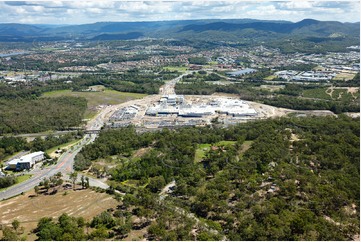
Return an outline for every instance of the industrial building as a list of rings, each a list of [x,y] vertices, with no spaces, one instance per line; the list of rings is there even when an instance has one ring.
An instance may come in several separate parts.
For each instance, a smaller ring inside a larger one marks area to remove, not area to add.
[[[313,71],[301,72],[290,70],[285,70],[281,71],[275,72],[275,75],[280,78],[282,78],[288,81],[326,81],[330,80],[336,76],[336,73],[328,71]]]
[[[189,105],[188,107],[181,108],[178,114],[179,116],[186,117],[200,117],[207,116],[215,114],[215,112],[213,108],[205,105],[191,107],[193,106]]]
[[[45,158],[44,153],[45,152],[40,151],[38,152],[36,152],[25,155],[17,159],[14,159],[8,162],[7,165],[7,169],[12,170],[20,171],[26,169],[30,169],[38,162],[44,159]]]
[[[160,102],[162,104],[172,105],[183,104],[184,102],[184,96],[182,95],[166,95],[161,97]]]
[[[247,74],[251,74],[257,71],[256,69],[247,68],[247,69],[240,70],[232,72],[227,72],[226,74],[233,77],[242,76]]]

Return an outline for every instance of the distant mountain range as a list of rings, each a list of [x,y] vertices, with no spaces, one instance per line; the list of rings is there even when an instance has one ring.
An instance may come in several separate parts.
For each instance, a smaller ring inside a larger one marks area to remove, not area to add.
[[[306,19],[295,23],[287,21],[268,21],[248,19],[233,19],[223,20],[192,20],[170,21],[128,22],[100,22],[91,24],[73,25],[40,25],[22,24],[10,23],[0,24],[0,41],[13,41],[15,42],[67,40],[118,40],[136,39],[141,37],[182,39],[193,40],[235,41],[241,38],[252,38],[262,40],[269,40],[274,38],[296,36],[301,36],[305,38],[314,38],[318,39],[331,38],[350,38],[357,39],[360,35],[360,23],[344,23],[333,21],[319,21],[311,19]]]

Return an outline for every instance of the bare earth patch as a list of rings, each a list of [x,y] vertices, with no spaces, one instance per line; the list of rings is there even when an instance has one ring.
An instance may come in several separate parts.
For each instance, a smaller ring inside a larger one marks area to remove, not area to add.
[[[141,148],[136,151],[133,155],[133,158],[139,158],[145,155],[151,148],[152,147],[148,147],[146,148]]]
[[[28,197],[34,195],[34,191],[29,191],[24,195],[0,202],[0,224],[11,226],[11,222],[15,219],[20,220],[20,226],[24,228],[24,235],[26,235],[28,240],[35,240],[37,236],[28,234],[32,229],[36,228],[39,219],[43,217],[51,217],[56,218],[60,216],[61,214],[66,213],[72,216],[81,216],[88,220],[92,219],[93,217],[110,208],[115,208],[119,203],[106,193],[98,193],[89,189],[85,190],[79,190],[75,191],[71,190],[67,190],[67,195],[64,195],[63,190],[54,195],[40,195],[36,197]]]
[[[334,89],[332,85],[331,87],[330,87],[325,91],[327,95],[328,94],[332,99],[332,93],[333,95]]]
[[[336,99],[340,100],[342,98],[343,92],[340,92],[338,98]]]
[[[350,93],[353,97],[355,99],[358,97],[354,95],[358,92],[359,92],[359,87],[348,87],[347,92],[348,93]]]

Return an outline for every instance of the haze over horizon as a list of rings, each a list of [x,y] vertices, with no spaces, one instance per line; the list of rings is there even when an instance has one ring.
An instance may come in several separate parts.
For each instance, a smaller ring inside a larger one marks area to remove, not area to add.
[[[97,2],[93,1],[40,1],[36,2],[32,1],[0,1],[0,7],[2,10],[0,14],[3,23],[44,24],[68,25],[71,24],[86,24],[98,22],[128,22],[151,21],[186,20],[209,19],[246,19],[273,20],[284,20],[293,22],[297,22],[306,19],[314,19],[322,21],[360,22],[360,5],[359,1],[279,1],[275,2],[271,1],[259,1],[255,2],[235,1],[101,1]]]

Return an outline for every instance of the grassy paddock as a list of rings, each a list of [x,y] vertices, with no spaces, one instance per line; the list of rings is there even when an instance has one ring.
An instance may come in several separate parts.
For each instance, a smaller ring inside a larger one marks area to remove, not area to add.
[[[313,89],[308,89],[303,91],[303,96],[309,98],[317,98],[321,99],[332,100],[332,97],[328,94],[326,92],[327,88],[317,88]]]
[[[47,92],[43,94],[43,97],[56,97],[65,96],[84,97],[87,101],[88,106],[86,111],[84,115],[84,118],[88,119],[93,117],[97,112],[97,106],[102,105],[113,105],[123,103],[131,100],[138,99],[142,98],[146,96],[146,94],[132,93],[121,92],[113,90],[106,89],[105,91],[99,92],[73,92],[70,90],[62,90]]]
[[[275,78],[277,77],[275,75],[271,75],[264,78],[264,80],[266,80],[270,81],[274,79]]]
[[[162,68],[169,71],[174,71],[185,72],[189,69],[186,67],[180,67],[170,66],[166,66]]]
[[[66,143],[55,146],[45,151],[46,153],[50,154],[54,152],[59,148],[62,149],[67,147],[70,146],[74,145],[80,141],[82,139],[75,139],[77,140],[73,140]]]
[[[220,141],[216,143],[215,146],[230,146],[235,144],[237,142],[235,141]]]
[[[334,80],[342,80],[347,81],[353,79],[356,74],[350,73],[346,73],[342,72],[338,74],[334,77]]]
[[[206,144],[199,144],[197,150],[196,148],[194,162],[201,162],[205,156],[206,152],[208,152],[210,149],[212,145],[213,144],[204,143]],[[220,141],[214,144],[216,146],[232,146],[237,142],[235,141],[228,141],[222,140],[224,141]]]
[[[17,179],[17,183],[21,183],[31,178],[32,175],[28,174],[23,174],[25,175],[18,176]]]

